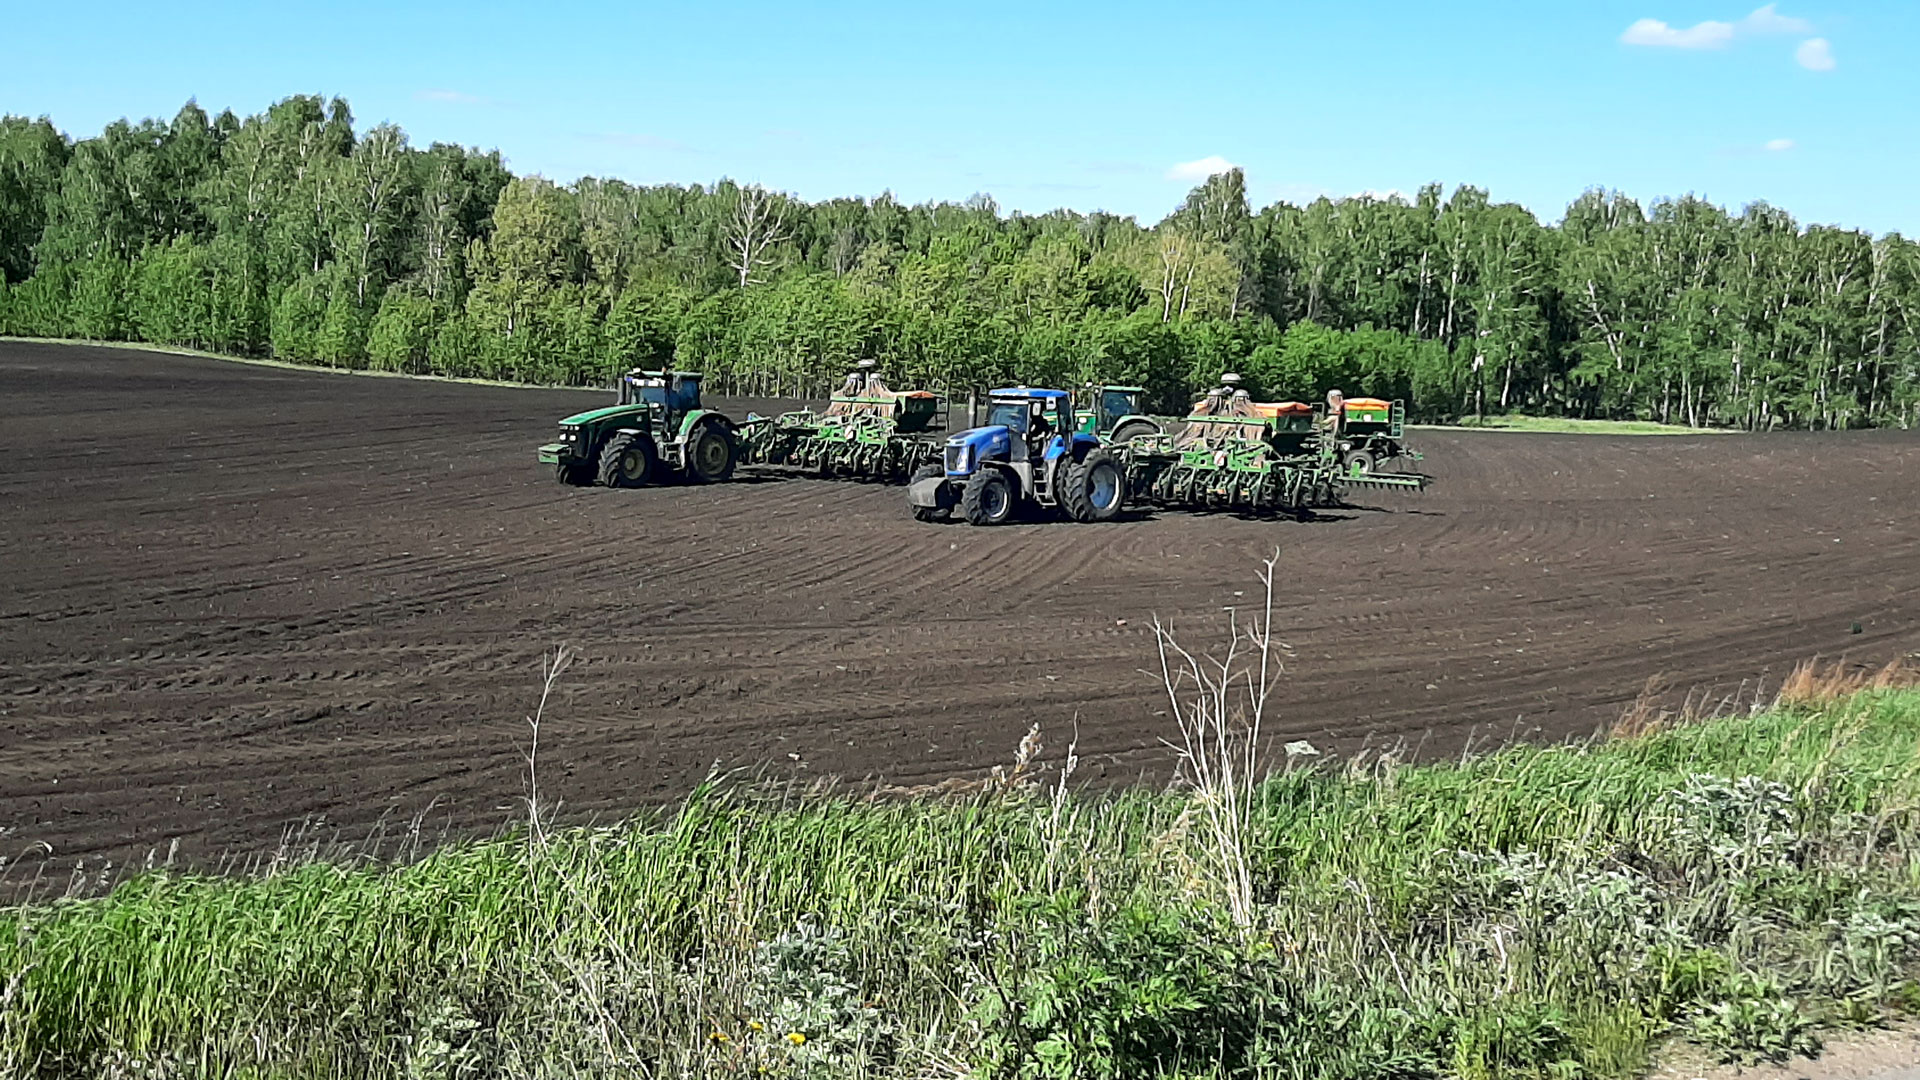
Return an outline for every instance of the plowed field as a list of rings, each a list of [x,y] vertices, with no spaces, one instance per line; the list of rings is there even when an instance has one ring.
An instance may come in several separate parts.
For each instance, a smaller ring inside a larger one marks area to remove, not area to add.
[[[1220,641],[1226,607],[1258,604],[1258,564],[1278,546],[1284,561],[1275,617],[1291,652],[1273,731],[1333,751],[1400,741],[1424,753],[1457,753],[1466,742],[1584,734],[1615,718],[1655,675],[1684,692],[1748,696],[1813,653],[1879,662],[1920,648],[1920,434],[1880,433],[1652,438],[1422,432],[1435,487],[1423,497],[1380,495],[1314,523],[1164,514],[1103,526],[1026,524],[992,530],[913,523],[898,488],[780,477],[630,491],[558,487],[532,460],[556,417],[606,395],[355,377],[102,348],[0,343],[0,845],[10,857],[43,840],[57,862],[88,854],[119,859],[176,841],[195,860],[270,850],[290,827],[362,837],[378,823],[486,831],[520,812],[527,723],[540,691],[542,656],[563,642],[578,652],[550,701],[541,741],[541,791],[577,820],[677,798],[716,764],[805,778],[833,775],[917,784],[1002,764],[1036,720],[1056,751],[1077,734],[1084,778],[1162,777],[1171,727],[1158,678],[1151,619],[1170,620],[1191,647]]]

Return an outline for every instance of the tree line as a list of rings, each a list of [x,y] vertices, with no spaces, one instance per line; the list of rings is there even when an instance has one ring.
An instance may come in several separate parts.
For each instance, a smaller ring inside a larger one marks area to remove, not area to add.
[[[1586,192],[1552,225],[1475,187],[1251,208],[1239,170],[1210,177],[1153,226],[1105,213],[1003,214],[990,198],[906,206],[889,195],[810,202],[752,185],[639,186],[589,177],[566,186],[509,172],[498,154],[438,143],[418,149],[392,124],[357,131],[346,101],[295,95],[245,119],[188,104],[170,121],[114,122],[96,137],[72,140],[44,118],[0,117],[0,333],[160,343],[358,368],[570,384],[602,384],[628,366],[672,365],[707,372],[718,386],[746,394],[820,393],[856,358],[878,359],[896,385],[1142,383],[1170,410],[1226,370],[1239,370],[1264,396],[1318,399],[1328,388],[1407,398],[1415,416],[1436,421],[1511,411],[1719,426],[1833,428],[1920,423],[1920,256],[1904,237],[1798,223],[1778,208],[1756,203],[1736,215],[1692,196],[1644,205],[1612,191]]]

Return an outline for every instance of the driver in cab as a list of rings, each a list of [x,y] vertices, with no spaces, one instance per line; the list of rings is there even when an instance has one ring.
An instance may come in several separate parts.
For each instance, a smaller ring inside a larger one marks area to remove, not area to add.
[[[1026,437],[1030,443],[1045,440],[1052,435],[1052,427],[1046,418],[1046,402],[1036,401],[1031,403]]]

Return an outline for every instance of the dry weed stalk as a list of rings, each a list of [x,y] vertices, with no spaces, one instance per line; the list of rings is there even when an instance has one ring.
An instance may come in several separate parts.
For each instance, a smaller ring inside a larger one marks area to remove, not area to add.
[[[575,655],[564,644],[542,659],[542,690],[535,713],[526,718],[531,734],[525,755],[527,763],[527,792],[525,796],[529,823],[529,882],[539,904],[543,868],[560,884],[579,921],[593,927],[619,967],[615,974],[621,982],[631,982],[639,969],[597,906],[584,892],[574,870],[554,860],[539,792],[537,768],[539,740],[545,712],[557,681]],[[548,984],[549,1001],[575,1001],[590,1020],[586,1026],[604,1062],[636,1062],[644,1059],[618,1019],[609,1000],[611,993],[606,973],[587,955],[575,955],[558,929],[573,920],[555,918],[550,945],[553,960],[568,974],[564,981],[541,969],[534,977]]]
[[[1817,708],[1864,691],[1911,688],[1920,685],[1920,670],[1906,658],[1897,658],[1877,669],[1847,662],[1843,659],[1824,664],[1818,656],[1797,665],[1784,681],[1774,701],[1779,706]]]
[[[1255,918],[1250,851],[1254,796],[1260,777],[1261,732],[1269,696],[1281,671],[1272,631],[1273,591],[1279,552],[1265,562],[1259,576],[1265,590],[1262,615],[1244,620],[1236,610],[1230,613],[1229,640],[1223,656],[1197,656],[1180,645],[1171,630],[1156,618],[1153,624],[1165,687],[1181,741],[1167,744],[1176,754],[1177,780],[1193,789],[1194,798],[1175,829],[1198,828],[1202,848],[1199,873],[1212,880],[1238,929],[1251,930]]]

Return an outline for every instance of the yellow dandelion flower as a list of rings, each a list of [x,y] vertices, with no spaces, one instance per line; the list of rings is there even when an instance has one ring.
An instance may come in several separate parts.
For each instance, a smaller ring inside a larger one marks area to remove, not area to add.
[[[730,1040],[724,1032],[716,1030],[710,1033],[710,1040],[717,1043],[724,1043]]]
[[[804,1045],[808,1038],[803,1033],[797,1032],[789,1032],[786,1036],[787,1041],[796,1046]]]
[[[751,1020],[748,1024],[749,1029],[756,1032],[764,1031],[764,1026],[759,1020]]]

